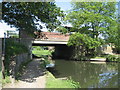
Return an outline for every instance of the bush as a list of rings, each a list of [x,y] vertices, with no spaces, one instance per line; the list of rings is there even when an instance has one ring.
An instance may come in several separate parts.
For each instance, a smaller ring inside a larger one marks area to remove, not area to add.
[[[120,62],[120,56],[118,56],[117,61]]]
[[[108,55],[106,58],[107,61],[113,61],[120,62],[120,57],[118,57],[114,55]]]
[[[6,51],[6,56],[11,56],[19,54],[26,52],[28,52],[27,46],[26,48],[22,43],[21,45],[21,43],[9,40],[6,40],[6,49],[5,53]]]
[[[15,42],[13,39],[13,41],[10,39],[6,39],[5,45],[6,43],[5,48],[5,59],[4,63],[5,67],[5,74],[8,75],[9,75],[9,71],[10,59],[11,61],[13,57],[19,54],[23,53],[28,52],[28,48],[26,47],[22,44],[18,42]]]

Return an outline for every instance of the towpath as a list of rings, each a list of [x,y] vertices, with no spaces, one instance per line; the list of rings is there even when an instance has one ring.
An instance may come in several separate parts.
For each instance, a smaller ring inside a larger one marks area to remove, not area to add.
[[[33,61],[29,63],[24,71],[23,75],[18,79],[20,80],[16,82],[12,81],[13,82],[9,84],[4,86],[3,88],[45,88],[45,73],[40,67],[40,61],[41,63],[40,59],[34,59]]]

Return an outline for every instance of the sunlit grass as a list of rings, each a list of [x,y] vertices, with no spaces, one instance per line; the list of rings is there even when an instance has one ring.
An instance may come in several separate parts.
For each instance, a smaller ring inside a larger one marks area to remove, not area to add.
[[[46,88],[79,88],[80,87],[78,82],[74,82],[73,80],[63,80],[57,79],[49,72],[47,72],[47,78],[46,76],[47,81],[46,79],[47,83],[46,81]]]
[[[32,53],[39,57],[43,55],[50,55],[52,53],[48,50],[36,50],[36,49],[32,51]]]
[[[5,79],[2,79],[2,84],[3,86],[8,83],[11,83],[10,77],[8,76],[6,76]]]

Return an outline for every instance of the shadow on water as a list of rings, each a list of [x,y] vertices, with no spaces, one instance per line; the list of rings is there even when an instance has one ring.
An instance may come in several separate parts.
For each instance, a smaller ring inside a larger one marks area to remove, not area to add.
[[[88,61],[75,61],[59,60],[55,60],[55,68],[48,71],[51,71],[56,78],[62,78],[67,77],[67,78],[71,77],[74,81],[79,82],[81,87],[84,88],[118,88],[118,63],[110,63],[112,62],[106,63],[91,63]]]

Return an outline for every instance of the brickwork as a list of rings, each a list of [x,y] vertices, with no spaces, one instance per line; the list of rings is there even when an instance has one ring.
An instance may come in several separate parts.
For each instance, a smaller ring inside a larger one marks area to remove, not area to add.
[[[37,33],[37,38],[43,40],[53,40],[64,41],[68,41],[70,36],[69,34],[64,35],[60,33],[48,32],[39,32],[41,33]]]

